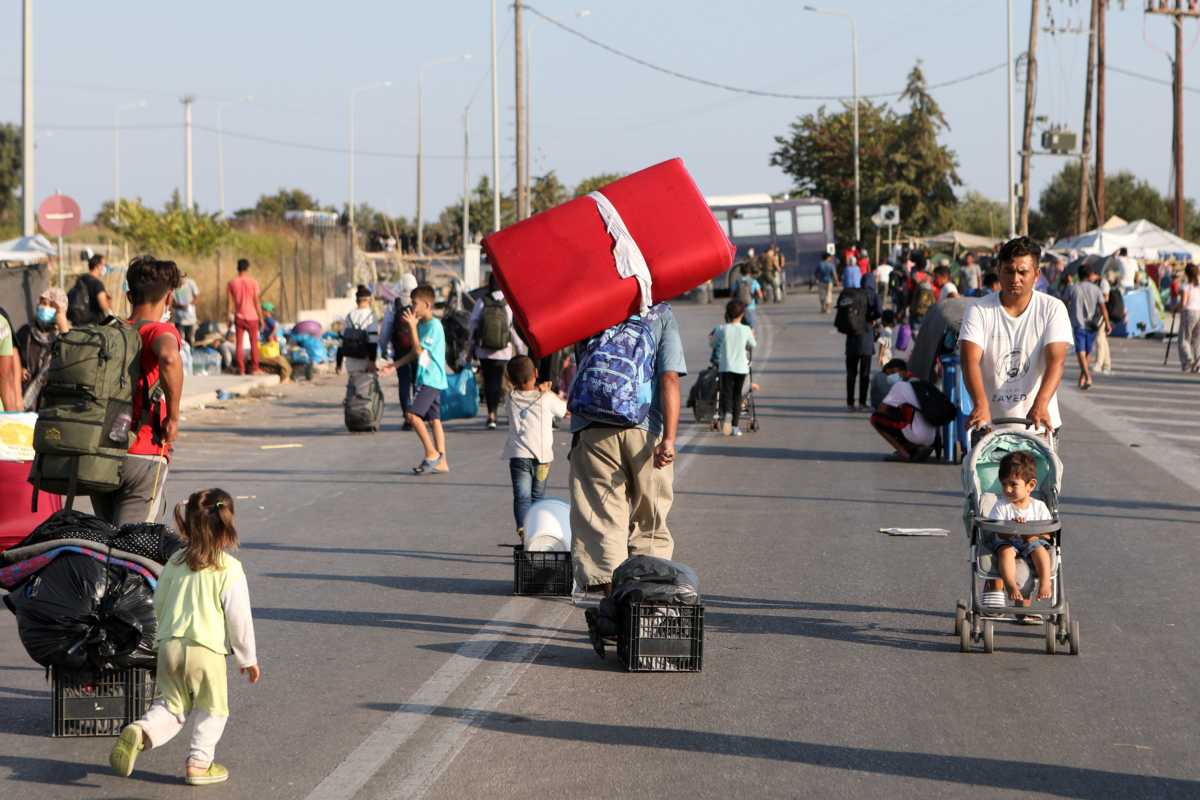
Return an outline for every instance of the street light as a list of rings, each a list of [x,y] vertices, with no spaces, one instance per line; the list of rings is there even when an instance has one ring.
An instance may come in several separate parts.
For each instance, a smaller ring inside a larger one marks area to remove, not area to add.
[[[812,13],[843,17],[849,21],[851,29],[852,43],[853,120],[853,152],[854,190],[854,231],[856,245],[861,239],[861,225],[860,221],[861,207],[859,159],[859,105],[858,82],[858,42],[855,22],[853,16],[844,11],[817,8],[806,4],[802,9]]]
[[[391,87],[391,80],[385,80],[352,89],[349,96],[349,189],[348,218],[351,240],[351,248],[353,252],[355,238],[355,100],[358,93],[374,89]]]
[[[235,100],[217,102],[217,120],[216,131],[217,141],[218,201],[220,214],[223,219],[225,215],[224,172],[222,115],[224,107],[235,103],[250,102],[254,99],[252,95],[248,95]]]
[[[114,113],[114,223],[119,224],[120,220],[120,205],[121,201],[120,180],[120,117],[122,112],[148,107],[148,102],[143,99],[138,101],[117,106]]]
[[[423,152],[422,129],[422,93],[423,73],[425,69],[438,65],[468,61],[471,57],[470,53],[464,55],[443,58],[428,62],[420,66],[418,70],[417,93],[418,97],[417,112],[417,159],[416,182],[416,197],[417,255],[423,255]]]

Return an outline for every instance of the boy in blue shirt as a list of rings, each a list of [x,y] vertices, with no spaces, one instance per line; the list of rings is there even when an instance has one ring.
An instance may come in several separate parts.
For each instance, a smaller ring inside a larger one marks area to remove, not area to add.
[[[440,416],[440,392],[448,387],[445,360],[446,341],[441,321],[432,316],[436,296],[432,286],[422,285],[411,291],[412,307],[404,310],[401,324],[409,325],[414,348],[395,362],[399,369],[414,361],[417,365],[416,376],[416,392],[406,414],[406,420],[416,433],[424,449],[424,456],[421,463],[412,469],[415,475],[449,472],[444,431]],[[433,428],[431,436],[427,423]]]
[[[727,303],[725,317],[725,323],[714,330],[712,336],[720,377],[720,404],[721,426],[724,435],[741,436],[740,423],[742,391],[749,369],[748,351],[758,346],[752,328],[743,322],[746,311],[745,304],[735,298]]]

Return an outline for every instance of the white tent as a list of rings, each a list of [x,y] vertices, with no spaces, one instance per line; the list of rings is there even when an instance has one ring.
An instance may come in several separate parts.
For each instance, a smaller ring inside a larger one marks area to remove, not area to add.
[[[925,237],[921,240],[927,245],[935,245],[951,246],[956,249],[973,250],[985,250],[989,251],[997,244],[1003,243],[1000,239],[967,233],[960,231],[952,230],[933,236]]]
[[[1106,226],[1078,236],[1057,240],[1051,249],[1061,251],[1075,251],[1082,254],[1111,255],[1122,247],[1126,247],[1131,257],[1148,260],[1158,260],[1172,258],[1200,261],[1200,245],[1194,244],[1166,231],[1149,221],[1143,219],[1112,227]]]
[[[33,236],[21,237],[14,239],[0,242],[0,262],[30,264],[47,262],[51,256],[56,255],[56,248],[43,236],[38,234]]]

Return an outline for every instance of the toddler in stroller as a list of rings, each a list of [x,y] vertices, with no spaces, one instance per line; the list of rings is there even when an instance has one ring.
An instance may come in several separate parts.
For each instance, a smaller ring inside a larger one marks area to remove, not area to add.
[[[955,633],[960,636],[960,650],[970,652],[973,642],[982,640],[985,652],[993,653],[995,622],[1017,622],[1043,625],[1047,653],[1054,654],[1057,644],[1069,644],[1071,654],[1079,653],[1079,625],[1071,619],[1063,577],[1062,526],[1058,511],[1058,499],[1061,488],[1062,465],[1055,451],[1051,435],[1044,438],[1030,431],[1025,419],[998,419],[977,442],[962,467],[966,504],[964,522],[970,545],[971,600],[957,603]]]

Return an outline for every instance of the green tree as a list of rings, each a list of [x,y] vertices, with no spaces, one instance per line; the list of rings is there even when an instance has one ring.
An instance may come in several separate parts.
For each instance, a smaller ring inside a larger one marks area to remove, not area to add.
[[[778,148],[770,155],[770,164],[781,168],[793,180],[794,194],[800,196],[818,196],[829,200],[833,209],[835,232],[839,240],[850,241],[853,236],[854,182],[853,159],[853,113],[850,104],[843,104],[841,109],[833,114],[824,106],[791,122],[789,135],[774,137]],[[893,199],[884,191],[891,182],[891,157],[899,119],[887,105],[862,101],[859,108],[861,197],[864,209],[876,207],[879,201]]]
[[[613,172],[608,173],[602,173],[588,177],[582,180],[577,184],[573,193],[573,197],[579,197],[585,195],[619,179],[625,176],[625,173]]]
[[[551,170],[544,175],[534,178],[531,188],[531,211],[536,214],[561,204],[568,199],[568,191],[558,178],[555,171]]]
[[[1129,221],[1146,219],[1168,230],[1173,230],[1169,203],[1153,185],[1127,171],[1105,176],[1106,214],[1119,216]],[[1039,195],[1039,210],[1042,224],[1037,232],[1048,238],[1060,238],[1076,234],[1080,172],[1079,162],[1071,161],[1064,165]],[[1094,228],[1097,223],[1093,210],[1089,207],[1088,228]]]
[[[120,203],[120,221],[116,222],[112,202],[105,203],[96,221],[142,250],[164,256],[185,256],[202,257],[213,254],[230,235],[230,226],[215,214],[204,214],[182,208],[178,202],[169,203],[161,213],[145,207],[140,201],[123,199]]]
[[[890,182],[882,188],[882,194],[891,197],[900,207],[902,222],[911,230],[930,232],[944,214],[953,211],[957,203],[953,188],[961,184],[957,171],[957,157],[951,149],[939,143],[939,135],[950,128],[941,109],[929,92],[919,59],[910,72],[905,90],[900,99],[910,104],[909,112],[899,119],[891,162]]]
[[[956,230],[974,234],[996,238],[1003,238],[1007,232],[1008,212],[1007,204],[999,201],[993,200],[976,191],[969,191],[952,208],[942,210],[939,223],[936,227],[942,230]]]
[[[236,218],[256,217],[263,220],[282,221],[287,211],[304,210],[321,210],[318,200],[299,188],[286,189],[282,187],[272,195],[261,195],[254,207],[241,209],[234,212]]]
[[[22,135],[20,126],[9,123],[0,123],[0,222],[15,221],[20,211],[19,201],[22,178]]]

